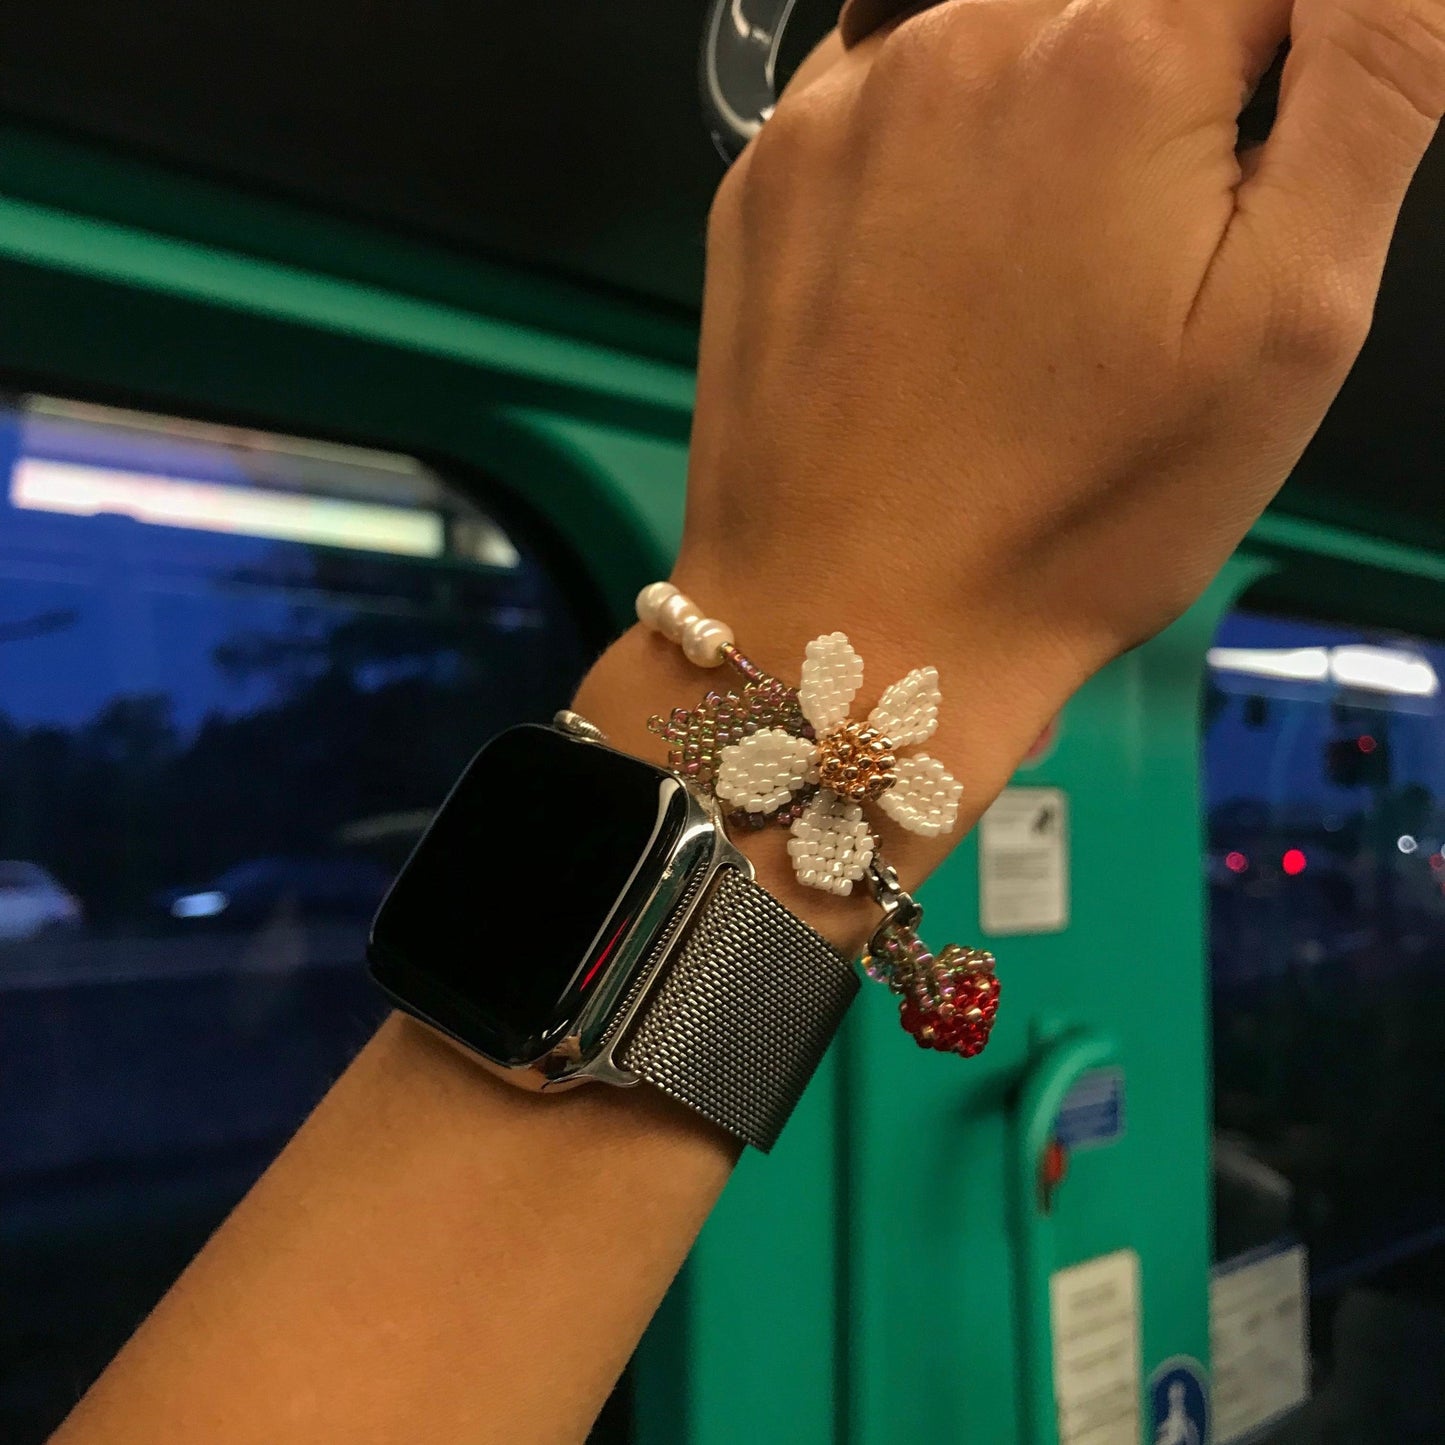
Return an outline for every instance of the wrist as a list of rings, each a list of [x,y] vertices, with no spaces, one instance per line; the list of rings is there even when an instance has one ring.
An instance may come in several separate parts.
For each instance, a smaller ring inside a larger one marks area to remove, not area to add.
[[[757,665],[789,682],[797,681],[807,641],[825,631],[845,630],[867,663],[860,717],[893,679],[920,665],[937,664],[944,698],[938,728],[926,749],[965,784],[958,823],[945,837],[924,838],[876,818],[878,840],[907,887],[914,888],[933,871],[993,800],[1040,731],[1083,678],[1043,642],[1031,650],[1004,648],[977,623],[968,627],[969,649],[918,641],[965,629],[891,624],[865,596],[859,604],[841,596],[834,607],[734,595],[723,604],[721,587],[712,590],[689,579],[688,591],[733,628],[740,647]],[[668,746],[647,730],[646,718],[696,704],[709,689],[728,685],[729,675],[689,664],[680,648],[642,626],[633,627],[599,659],[575,697],[576,709],[602,729],[613,746],[660,764]],[[761,883],[843,952],[857,953],[878,921],[862,890],[842,898],[800,885],[793,871],[784,829],[736,830],[734,841],[751,859]]]

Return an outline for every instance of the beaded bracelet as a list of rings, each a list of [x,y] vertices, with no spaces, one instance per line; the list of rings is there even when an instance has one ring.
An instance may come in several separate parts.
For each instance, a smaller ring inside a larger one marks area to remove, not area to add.
[[[915,669],[885,691],[877,706],[860,722],[848,714],[862,683],[863,663],[841,631],[808,643],[797,689],[758,668],[738,650],[731,627],[703,615],[691,600],[666,581],[644,587],[635,604],[639,621],[681,647],[688,660],[705,669],[728,665],[738,680],[732,687],[710,689],[698,705],[648,719],[648,728],[669,743],[668,764],[693,788],[720,801],[731,826],[756,830],[774,823],[792,832],[786,847],[800,883],[842,896],[862,881],[885,914],[861,959],[865,972],[900,996],[900,1022],[920,1046],[972,1057],[985,1046],[996,1015],[1000,989],[992,953],[951,944],[933,956],[916,933],[923,912],[882,857],[863,810],[872,804],[901,827],[922,836],[944,836],[956,826],[962,787],[935,758],[912,750],[935,732],[940,702],[938,674],[932,667]]]

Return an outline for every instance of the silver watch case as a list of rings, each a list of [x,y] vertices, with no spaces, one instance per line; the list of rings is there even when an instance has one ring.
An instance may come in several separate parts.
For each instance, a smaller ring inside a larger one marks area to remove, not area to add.
[[[621,939],[592,997],[577,1018],[575,1027],[539,1058],[523,1064],[501,1061],[461,1038],[409,1002],[397,1000],[405,1010],[507,1082],[534,1091],[562,1091],[590,1081],[630,1088],[643,1080],[618,1059],[634,1022],[644,1010],[709,894],[711,881],[724,869],[734,869],[752,882],[754,866],[727,838],[719,805],[688,788],[679,776],[659,767],[659,819],[673,791],[687,803],[684,823],[676,843],[663,864],[629,932]],[[553,727],[580,741],[606,747],[605,735],[579,715],[564,710],[554,717]],[[635,872],[619,895],[619,904],[634,884]],[[611,914],[599,933],[611,927]]]

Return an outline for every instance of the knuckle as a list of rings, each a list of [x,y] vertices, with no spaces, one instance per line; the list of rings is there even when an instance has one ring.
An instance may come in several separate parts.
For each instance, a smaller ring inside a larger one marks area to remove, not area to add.
[[[905,21],[890,32],[881,44],[869,70],[868,87],[873,94],[888,97],[911,95],[919,84],[931,83],[939,62],[936,38],[938,26],[928,13]]]
[[[1314,270],[1307,285],[1283,288],[1277,297],[1269,333],[1269,349],[1274,358],[1290,366],[1329,376],[1343,375],[1353,363],[1367,337],[1373,317],[1373,289],[1323,267]]]
[[[1072,8],[1063,17],[1067,42],[1067,64],[1087,69],[1092,80],[1146,90],[1171,81],[1194,63],[1198,40],[1166,7],[1125,5],[1098,0]]]
[[[749,145],[734,170],[746,163],[743,173],[750,188],[784,182],[823,159],[823,154],[829,147],[829,108],[806,92],[780,104]]]
[[[1015,0],[971,0],[968,5],[926,9],[897,25],[883,41],[870,69],[868,84],[873,93],[914,104],[918,98],[943,93],[953,96],[998,75],[1016,60],[1022,46],[1021,26],[1029,22]]]

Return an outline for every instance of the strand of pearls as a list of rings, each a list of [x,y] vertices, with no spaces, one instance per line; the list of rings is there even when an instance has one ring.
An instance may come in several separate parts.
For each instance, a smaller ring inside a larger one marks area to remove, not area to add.
[[[705,617],[693,602],[669,582],[659,581],[645,586],[636,598],[636,611],[639,621],[668,640],[679,644],[689,661],[700,667],[717,667],[725,661],[723,650],[735,642],[733,631],[724,622]]]

